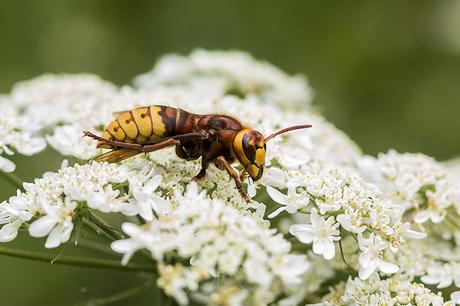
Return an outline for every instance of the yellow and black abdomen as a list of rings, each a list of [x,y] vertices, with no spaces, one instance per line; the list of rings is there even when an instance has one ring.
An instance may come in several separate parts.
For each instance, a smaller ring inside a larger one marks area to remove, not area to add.
[[[141,107],[128,111],[120,113],[107,127],[104,132],[102,138],[106,139],[110,139],[121,142],[142,144],[175,135],[185,133],[192,127],[192,118],[191,114],[183,110],[166,106],[153,105],[145,107]],[[106,144],[101,143],[97,145],[100,148],[111,148],[111,146]]]

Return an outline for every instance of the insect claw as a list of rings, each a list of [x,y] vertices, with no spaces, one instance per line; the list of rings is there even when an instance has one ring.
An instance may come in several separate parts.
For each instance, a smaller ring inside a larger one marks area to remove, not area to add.
[[[103,138],[96,135],[91,132],[87,131],[83,131],[83,137],[88,137],[92,138],[96,140],[102,141],[106,141],[108,140],[104,139]]]
[[[199,173],[192,178],[192,182],[193,181],[197,182],[201,180],[205,177],[206,173],[206,169],[201,169]]]
[[[246,203],[250,203],[251,202],[251,198],[243,191],[240,191],[240,193],[242,197],[245,201]]]

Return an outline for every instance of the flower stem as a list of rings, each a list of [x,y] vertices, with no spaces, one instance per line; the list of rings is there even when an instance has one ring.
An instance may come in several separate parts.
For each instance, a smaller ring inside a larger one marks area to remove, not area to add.
[[[94,258],[86,258],[71,256],[60,256],[57,260],[55,254],[43,253],[25,250],[14,249],[6,247],[0,246],[0,255],[4,255],[6,256],[26,259],[50,263],[65,265],[94,268],[118,270],[122,271],[139,272],[156,273],[156,270],[153,264],[149,265],[134,263],[129,263],[123,267],[119,261]]]
[[[88,240],[82,240],[84,241],[79,241],[77,245],[78,246],[94,251],[101,252],[99,253],[104,253],[112,256],[117,255],[119,255],[114,252],[108,247],[104,245],[98,243],[94,241]]]
[[[10,184],[17,188],[21,190],[25,190],[23,188],[23,180],[19,178],[19,177],[12,173],[8,173],[6,172],[0,171],[0,175],[6,179]]]
[[[124,238],[122,234],[117,230],[112,227],[108,224],[102,219],[97,216],[97,215],[90,213],[89,216],[89,220],[102,230],[108,235],[106,236],[110,236],[112,240],[119,240]]]
[[[102,234],[110,240],[112,241],[117,240],[121,240],[125,238],[119,231],[113,228],[103,220],[93,214],[88,214],[89,219],[84,218],[84,223],[94,230],[97,234]],[[149,260],[152,260],[152,256],[145,250],[140,250],[140,252],[139,253]]]
[[[151,285],[153,279],[149,279],[149,280],[142,284],[134,287],[129,288],[125,290],[121,291],[109,296],[99,298],[95,298],[87,302],[86,305],[89,306],[98,305],[102,305],[116,302],[130,297],[138,294],[145,288]]]
[[[109,239],[111,241],[115,240],[112,235],[108,234],[106,231],[95,224],[91,221],[85,218],[83,222],[84,222],[85,226],[86,225],[90,228],[94,230],[98,235],[102,235]]]
[[[352,269],[352,268],[348,263],[345,258],[345,257],[342,244],[342,239],[340,239],[339,242],[338,242],[341,255],[341,257],[344,263],[348,268]],[[340,228],[340,236],[343,237],[342,228]]]

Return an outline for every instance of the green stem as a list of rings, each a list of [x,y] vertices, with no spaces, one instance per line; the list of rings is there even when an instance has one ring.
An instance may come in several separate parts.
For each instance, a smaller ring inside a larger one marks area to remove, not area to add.
[[[112,227],[102,219],[97,216],[97,215],[90,213],[89,216],[90,221],[94,223],[97,227],[104,231],[107,235],[111,237],[112,240],[120,240],[124,238],[122,234],[117,230]]]
[[[85,218],[84,223],[87,225],[99,234],[102,234],[107,237],[111,241],[124,239],[123,235],[117,230],[113,228],[103,220],[93,214],[89,214],[89,220]],[[149,260],[152,260],[152,257],[147,250],[140,250],[139,253],[140,254]]]
[[[11,185],[21,190],[24,190],[23,185],[23,179],[22,181],[19,177],[12,173],[8,173],[6,172],[0,171],[0,175],[6,179]]]
[[[456,218],[454,217],[449,213],[447,213],[445,218],[450,224],[454,229],[454,231],[460,229],[460,226],[458,224],[458,220],[454,219]]]
[[[344,263],[348,268],[352,269],[351,267],[347,262],[345,258],[344,252],[343,250],[342,241],[343,235],[342,228],[340,228],[340,234],[341,238],[338,243],[339,243],[339,247],[341,255],[341,257]]]
[[[156,273],[155,265],[147,265],[135,263],[129,263],[123,267],[119,261],[93,258],[86,258],[71,256],[61,256],[55,260],[56,254],[43,253],[31,251],[14,249],[6,247],[0,246],[0,255],[4,255],[6,256],[26,259],[50,263],[65,265],[94,268],[118,270],[122,271]]]
[[[85,218],[83,222],[84,222],[85,226],[86,225],[90,228],[94,230],[98,235],[102,235],[109,239],[111,241],[115,240],[114,238],[103,229],[99,227],[91,221]]]
[[[100,244],[96,242],[88,240],[78,241],[77,245],[87,249],[114,256],[116,253],[111,250],[108,246]]]
[[[142,290],[150,285],[152,281],[150,278],[148,281],[138,286],[137,286],[121,291],[109,296],[99,298],[95,298],[91,300],[86,303],[87,306],[100,305],[102,305],[116,302],[130,297],[139,294]]]

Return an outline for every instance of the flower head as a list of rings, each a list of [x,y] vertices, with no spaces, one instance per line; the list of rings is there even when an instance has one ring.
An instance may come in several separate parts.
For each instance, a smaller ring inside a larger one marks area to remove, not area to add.
[[[318,215],[316,209],[312,209],[310,218],[311,220],[311,224],[296,224],[291,226],[290,233],[298,238],[301,243],[313,243],[313,252],[316,254],[321,255],[328,260],[332,259],[335,255],[335,243],[333,242],[340,240],[338,227],[339,225],[332,216],[326,219]]]

